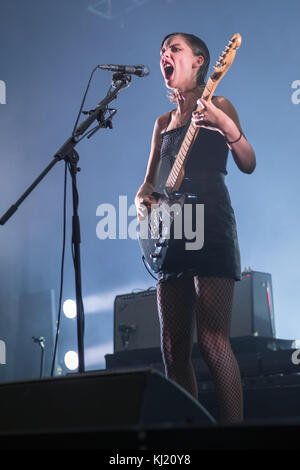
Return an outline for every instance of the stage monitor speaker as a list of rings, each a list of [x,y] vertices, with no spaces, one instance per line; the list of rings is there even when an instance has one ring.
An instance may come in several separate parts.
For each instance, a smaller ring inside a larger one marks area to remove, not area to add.
[[[50,376],[54,349],[55,327],[55,311],[54,290],[47,290],[34,293],[25,294],[20,297],[19,306],[19,313],[17,325],[16,345],[14,357],[15,367],[14,379],[19,380]]]
[[[233,302],[231,330],[230,337],[255,336],[275,337],[274,308],[273,302],[272,281],[270,274],[253,271],[242,272],[242,280],[235,283],[235,288]],[[152,289],[134,294],[126,294],[115,297],[114,306],[114,352],[149,348],[160,347],[160,330],[156,300],[156,290]],[[196,327],[194,333],[194,343],[196,343]]]
[[[215,420],[205,408],[182,388],[155,370],[143,368],[139,370],[121,371],[101,371],[20,382],[7,382],[0,384],[0,433],[19,433],[59,431],[82,431],[129,426],[162,424],[166,423],[181,424],[194,423],[213,424]]]

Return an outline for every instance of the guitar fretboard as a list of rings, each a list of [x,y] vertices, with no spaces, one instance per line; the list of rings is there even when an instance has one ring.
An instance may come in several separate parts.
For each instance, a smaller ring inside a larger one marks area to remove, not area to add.
[[[169,175],[165,185],[165,190],[170,196],[173,192],[178,190],[183,178],[184,174],[184,168],[190,151],[199,131],[200,127],[195,127],[193,123],[191,122],[180,148]],[[211,100],[213,93],[216,87],[216,85],[210,76],[206,84],[201,97],[207,101]],[[197,111],[201,111],[201,105],[198,104]]]

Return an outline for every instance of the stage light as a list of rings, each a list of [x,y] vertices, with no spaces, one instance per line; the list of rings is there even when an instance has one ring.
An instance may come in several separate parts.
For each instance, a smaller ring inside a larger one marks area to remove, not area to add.
[[[66,367],[70,370],[74,370],[78,368],[79,361],[78,360],[78,356],[77,352],[73,351],[69,351],[65,354],[64,358],[64,362]]]
[[[63,305],[63,311],[66,317],[70,319],[72,319],[76,317],[76,311],[77,313],[76,304],[77,303],[73,300],[69,299],[65,301]]]

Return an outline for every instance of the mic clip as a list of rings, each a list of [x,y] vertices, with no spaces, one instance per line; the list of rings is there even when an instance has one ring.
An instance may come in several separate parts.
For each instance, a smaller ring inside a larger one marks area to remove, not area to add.
[[[39,338],[32,336],[32,339],[34,343],[39,343],[40,346],[43,350],[44,348],[45,337],[41,336]]]
[[[117,72],[113,74],[112,81],[112,87],[115,88],[123,83],[123,87],[125,88],[129,86],[132,78],[130,74],[126,74],[121,72]]]
[[[113,128],[112,121],[112,117],[116,114],[117,110],[112,108],[107,108],[104,110],[100,110],[98,115],[96,119],[100,125],[95,128],[89,133],[87,138],[89,138],[93,135],[101,128],[107,128],[111,129]],[[93,110],[86,111],[82,111],[83,114],[88,115],[92,114],[95,110],[96,109],[91,109]],[[105,117],[105,113],[109,111],[109,115],[106,119]]]

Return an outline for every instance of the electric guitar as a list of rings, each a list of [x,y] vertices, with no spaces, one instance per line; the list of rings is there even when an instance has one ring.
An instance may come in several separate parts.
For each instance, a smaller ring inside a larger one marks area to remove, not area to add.
[[[184,177],[184,169],[191,149],[200,129],[191,122],[182,143],[171,170],[163,186],[163,193],[153,192],[152,196],[157,200],[157,204],[151,206],[151,210],[148,210],[148,215],[142,222],[140,220],[138,238],[144,261],[151,270],[156,273],[168,265],[170,259],[174,258],[174,253],[176,249],[176,258],[183,256],[186,245],[185,245],[182,234],[182,209],[185,204],[191,203],[195,200],[195,196],[191,194],[183,194],[179,192],[180,187]],[[215,65],[213,72],[207,81],[205,88],[202,94],[202,98],[210,102],[217,86],[234,61],[237,49],[241,46],[241,35],[235,34],[228,43]],[[195,110],[201,112],[201,103]]]

